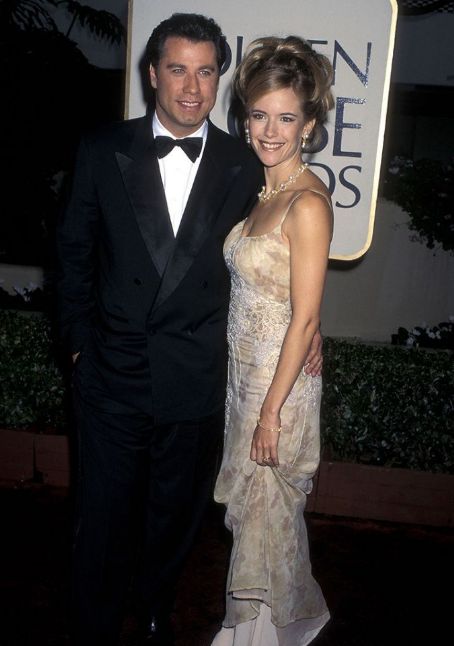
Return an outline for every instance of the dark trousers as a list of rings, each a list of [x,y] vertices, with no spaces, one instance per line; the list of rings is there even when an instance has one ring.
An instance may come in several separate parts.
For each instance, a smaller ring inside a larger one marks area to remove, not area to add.
[[[89,407],[75,394],[75,412],[79,438],[79,471],[73,566],[72,620],[74,643],[78,646],[112,646],[117,643],[123,617],[124,605],[132,574],[136,568],[136,592],[139,606],[144,613],[157,614],[171,609],[176,583],[212,492],[223,433],[223,411],[204,419],[157,426],[149,416],[140,414],[111,414]]]

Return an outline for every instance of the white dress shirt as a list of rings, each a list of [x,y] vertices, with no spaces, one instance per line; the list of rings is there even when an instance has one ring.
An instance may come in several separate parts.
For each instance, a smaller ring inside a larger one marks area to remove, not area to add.
[[[167,205],[174,234],[176,237],[186,205],[204,150],[206,142],[208,129],[208,124],[206,120],[201,127],[189,136],[194,137],[203,137],[203,143],[201,153],[194,163],[191,161],[183,150],[176,145],[169,154],[158,160],[162,181],[164,188]],[[175,139],[177,138],[164,127],[155,113],[153,117],[152,125],[154,137],[159,136],[167,136]]]

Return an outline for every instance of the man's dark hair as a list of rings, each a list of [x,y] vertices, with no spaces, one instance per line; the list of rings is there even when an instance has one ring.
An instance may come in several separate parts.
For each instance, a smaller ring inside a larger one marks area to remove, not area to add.
[[[189,13],[174,13],[171,17],[161,22],[153,31],[148,41],[146,48],[146,57],[149,64],[156,68],[162,55],[166,39],[170,37],[184,38],[194,42],[213,42],[216,49],[218,66],[220,70],[226,58],[226,39],[217,23],[212,19],[199,14]]]

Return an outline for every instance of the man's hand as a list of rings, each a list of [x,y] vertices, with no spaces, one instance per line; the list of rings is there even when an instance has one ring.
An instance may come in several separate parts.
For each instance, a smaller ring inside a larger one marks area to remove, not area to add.
[[[305,374],[313,377],[320,376],[322,372],[323,357],[322,352],[322,348],[323,342],[321,334],[318,329],[312,340],[311,344],[304,368]]]
[[[75,364],[80,354],[80,352],[76,352],[78,353],[72,354],[72,360],[73,364]]]

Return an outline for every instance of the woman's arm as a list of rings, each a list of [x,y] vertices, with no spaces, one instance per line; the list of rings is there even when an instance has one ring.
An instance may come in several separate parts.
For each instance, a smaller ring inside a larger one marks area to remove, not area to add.
[[[262,465],[278,465],[278,450],[279,433],[268,429],[280,428],[280,411],[305,363],[312,340],[320,325],[320,310],[326,274],[328,257],[333,224],[332,213],[326,200],[318,194],[307,191],[297,198],[290,209],[283,226],[283,235],[287,239],[290,250],[290,293],[292,309],[292,316],[282,346],[279,359],[273,379],[264,400],[260,413],[260,424],[255,429],[251,446],[250,458]]]

